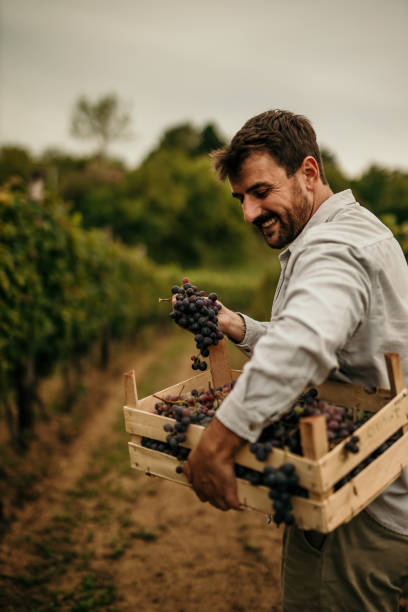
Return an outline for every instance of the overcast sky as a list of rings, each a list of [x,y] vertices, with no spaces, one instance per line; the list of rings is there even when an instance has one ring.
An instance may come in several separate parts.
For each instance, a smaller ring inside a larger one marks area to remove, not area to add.
[[[75,100],[82,94],[94,100],[108,92],[114,92],[131,107],[134,139],[115,145],[114,151],[132,164],[137,163],[154,146],[163,130],[171,125],[189,120],[199,126],[213,120],[227,137],[232,136],[249,117],[270,108],[284,108],[307,115],[317,131],[319,143],[333,150],[346,173],[357,175],[373,161],[408,170],[408,0],[171,0],[0,0],[1,14],[0,37],[0,142],[25,144],[36,153],[52,145],[74,152],[91,151],[91,145],[79,143],[69,135],[69,119]]]

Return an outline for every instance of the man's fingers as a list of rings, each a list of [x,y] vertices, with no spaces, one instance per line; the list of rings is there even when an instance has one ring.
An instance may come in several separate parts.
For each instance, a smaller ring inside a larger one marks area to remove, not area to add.
[[[228,490],[225,495],[226,503],[228,504],[229,508],[238,510],[241,509],[241,504],[238,498],[237,491],[235,490]]]
[[[203,502],[207,502],[219,509],[225,511],[231,509],[240,509],[241,506],[237,494],[235,487],[230,486],[225,490],[219,490],[215,484],[211,482],[204,483],[195,481],[194,477],[191,478],[190,465],[187,469],[190,475],[190,481],[197,496]]]
[[[189,482],[192,483],[192,477],[190,465],[189,465],[187,461],[183,466],[183,471]]]

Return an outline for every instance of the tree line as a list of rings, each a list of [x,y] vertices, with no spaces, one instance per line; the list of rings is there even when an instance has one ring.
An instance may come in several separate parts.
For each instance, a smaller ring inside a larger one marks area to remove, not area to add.
[[[211,150],[223,144],[224,140],[215,125],[210,123],[200,129],[188,122],[172,127],[165,131],[157,145],[136,168],[128,168],[124,162],[99,153],[89,156],[75,156],[56,150],[49,150],[36,157],[23,147],[5,146],[0,149],[0,183],[5,183],[12,177],[23,186],[31,177],[44,176],[47,193],[63,201],[72,214],[78,215],[84,228],[103,228],[111,233],[112,237],[132,247],[138,245],[155,262],[161,264],[172,262],[191,267],[224,265],[235,267],[244,263],[260,247],[257,237],[243,225],[241,208],[232,200],[228,187],[218,182],[211,168],[208,155]],[[405,235],[408,218],[408,172],[372,165],[355,179],[344,174],[332,152],[323,149],[322,154],[327,178],[334,192],[350,187],[359,202],[384,219],[398,235]],[[106,142],[102,147],[106,153]]]

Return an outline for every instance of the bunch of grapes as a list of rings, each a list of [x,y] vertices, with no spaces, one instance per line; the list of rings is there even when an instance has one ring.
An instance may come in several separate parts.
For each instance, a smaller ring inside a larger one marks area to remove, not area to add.
[[[191,423],[205,426],[209,424],[215,414],[215,412],[225,398],[233,388],[235,381],[220,387],[213,389],[209,385],[208,390],[202,389],[201,390],[193,389],[189,394],[169,395],[163,398],[157,397],[160,401],[155,404],[155,412],[160,415],[166,416],[175,420],[175,424],[167,423],[163,426],[168,435],[166,439],[171,449],[177,452],[179,444],[186,441],[186,432],[188,427]]]
[[[171,290],[172,294],[176,296],[176,300],[174,304],[174,309],[169,315],[177,324],[193,333],[196,346],[199,351],[199,356],[192,356],[192,368],[195,370],[200,370],[204,371],[207,367],[206,362],[200,359],[200,356],[205,358],[209,356],[209,347],[217,344],[224,336],[218,327],[218,312],[222,308],[221,304],[217,303],[217,295],[213,292],[206,297],[204,291],[191,284],[188,278],[184,278],[181,286],[174,285]]]
[[[277,469],[270,466],[265,466],[262,477],[264,483],[269,489],[268,496],[273,502],[273,507],[275,511],[273,519],[278,526],[282,523],[289,525],[294,524],[295,520],[292,512],[293,508],[291,498],[293,495],[298,494],[298,485],[299,479],[295,471],[295,466],[291,463],[285,463]]]
[[[303,412],[302,416],[309,416],[324,415],[326,419],[327,433],[329,443],[340,441],[352,434],[359,425],[353,422],[352,418],[349,417],[347,408],[341,407],[322,400],[318,400],[316,389],[312,389],[300,399],[299,403],[303,408]]]
[[[298,485],[299,479],[295,470],[295,466],[288,462],[277,468],[269,465],[265,466],[263,472],[261,472],[239,465],[235,465],[235,473],[237,477],[248,481],[255,486],[263,485],[269,489],[268,494],[273,503],[274,513],[272,517],[277,527],[282,523],[289,525],[294,524],[295,520],[293,513],[292,496],[308,497],[307,490]]]
[[[183,447],[177,445],[176,447],[172,446],[168,443],[155,440],[144,436],[141,441],[141,445],[146,448],[159,452],[167,454],[175,457],[181,461],[185,461],[188,457],[190,449]]]
[[[293,453],[302,455],[299,421],[302,417],[324,415],[326,420],[328,441],[331,448],[353,433],[363,422],[354,423],[346,408],[334,405],[318,399],[317,389],[311,389],[301,396],[297,402],[275,422],[264,429],[258,441],[250,445],[250,449],[259,461],[265,461],[268,457],[273,448],[286,448]],[[359,437],[354,435],[345,444],[345,450],[354,453],[358,452]]]

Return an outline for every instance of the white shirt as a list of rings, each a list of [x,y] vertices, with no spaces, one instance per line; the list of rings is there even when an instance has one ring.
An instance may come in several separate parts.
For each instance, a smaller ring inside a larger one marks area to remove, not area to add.
[[[261,323],[244,315],[247,328],[243,342],[238,346],[250,356],[232,392],[217,411],[217,416],[224,425],[238,435],[252,442],[256,441],[264,428],[292,405],[308,384],[318,385],[329,377],[370,387],[389,387],[384,352],[400,353],[405,379],[408,383],[408,268],[402,250],[390,231],[369,211],[357,203],[351,191],[347,190],[332,196],[321,205],[294,241],[280,254],[281,272],[272,307],[271,321]],[[408,535],[408,467],[399,478],[368,507],[368,511],[382,524],[396,532]]]

